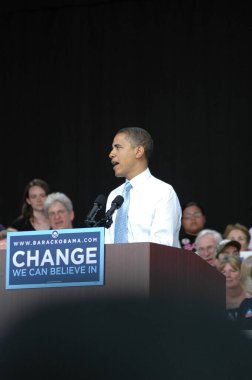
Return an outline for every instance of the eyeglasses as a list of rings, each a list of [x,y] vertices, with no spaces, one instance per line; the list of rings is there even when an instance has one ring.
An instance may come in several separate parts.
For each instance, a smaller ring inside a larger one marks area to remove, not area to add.
[[[203,214],[201,212],[197,212],[192,214],[187,214],[183,215],[183,219],[189,220],[194,218],[198,218],[202,217]]]
[[[214,246],[208,246],[206,247],[202,247],[197,249],[196,251],[199,255],[205,252],[212,254],[214,254],[216,251],[216,247]]]

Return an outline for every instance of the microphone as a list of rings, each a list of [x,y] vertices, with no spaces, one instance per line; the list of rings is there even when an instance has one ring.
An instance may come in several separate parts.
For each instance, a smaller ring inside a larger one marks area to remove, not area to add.
[[[124,199],[121,195],[117,195],[119,196],[116,196],[114,200],[112,201],[110,209],[105,213],[105,219],[107,219],[111,218],[112,215],[116,209],[120,208],[124,201]]]
[[[89,226],[90,224],[94,224],[95,220],[94,222],[95,217],[99,210],[101,210],[104,205],[105,205],[106,201],[106,197],[102,194],[101,194],[99,195],[98,195],[94,202],[94,204],[91,210],[88,214],[86,218],[85,223]]]
[[[104,226],[107,228],[109,228],[111,226],[112,222],[112,216],[115,210],[119,208],[120,208],[124,201],[124,199],[121,195],[117,195],[113,201],[112,201],[110,209],[107,211],[102,219],[95,223],[94,227],[101,225],[99,226]]]

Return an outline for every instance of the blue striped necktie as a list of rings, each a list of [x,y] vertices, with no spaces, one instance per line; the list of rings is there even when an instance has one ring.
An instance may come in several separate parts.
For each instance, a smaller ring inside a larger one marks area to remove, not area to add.
[[[126,182],[122,195],[124,199],[122,206],[118,209],[115,221],[115,227],[114,242],[117,243],[127,243],[128,241],[128,226],[127,228],[128,220],[128,212],[130,196],[130,190],[133,186],[129,183],[131,182]]]

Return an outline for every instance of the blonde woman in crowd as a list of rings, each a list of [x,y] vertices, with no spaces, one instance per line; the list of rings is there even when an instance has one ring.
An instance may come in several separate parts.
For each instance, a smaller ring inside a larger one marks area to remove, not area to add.
[[[251,236],[250,235],[249,230],[246,226],[239,223],[234,223],[236,224],[229,224],[227,225],[223,234],[224,239],[237,240],[241,245],[241,251],[249,251],[249,245]]]
[[[226,255],[223,259],[219,260],[219,264],[217,268],[226,278],[226,310],[227,318],[232,321],[237,322],[238,310],[243,300],[246,298],[247,294],[243,287],[241,283],[241,261],[239,257],[231,255]]]
[[[238,313],[237,319],[239,326],[243,329],[252,329],[252,253],[251,251],[251,255],[247,257],[242,261],[241,268],[241,283],[246,293],[246,297],[242,302],[239,308]]]
[[[241,270],[241,281],[242,285],[248,294],[248,297],[252,297],[252,253],[251,251],[251,255],[246,258],[242,261]]]

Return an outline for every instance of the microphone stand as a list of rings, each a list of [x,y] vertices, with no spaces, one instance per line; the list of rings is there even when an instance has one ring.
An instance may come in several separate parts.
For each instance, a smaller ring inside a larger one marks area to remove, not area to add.
[[[105,216],[95,223],[93,227],[103,226],[108,229],[112,224],[113,223],[112,216]]]
[[[87,228],[88,227],[94,227],[94,226],[96,222],[95,220],[88,219],[84,221],[84,222]]]
[[[120,208],[124,200],[124,198],[120,195],[118,195],[113,201],[111,205],[111,207],[105,214],[105,216],[95,223],[94,227],[100,226],[104,226],[109,229],[112,224],[113,220],[112,221],[112,216],[116,209]]]

